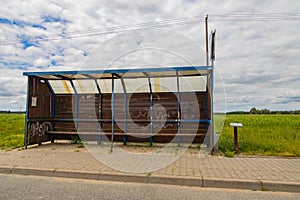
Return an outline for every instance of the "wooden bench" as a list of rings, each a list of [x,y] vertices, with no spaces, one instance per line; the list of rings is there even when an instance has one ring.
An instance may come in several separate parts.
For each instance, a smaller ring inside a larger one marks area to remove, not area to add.
[[[155,139],[160,137],[162,138],[172,138],[176,137],[185,138],[194,138],[199,137],[203,138],[207,135],[204,133],[179,133],[181,134],[175,133],[157,133],[153,134],[149,133],[133,133],[115,132],[113,137],[126,137],[125,141],[123,138],[123,142],[125,146],[127,141],[127,137],[133,137],[147,140],[151,137]],[[97,138],[97,137],[104,136],[108,138],[109,141],[112,134],[111,132],[96,132],[82,131],[77,132],[73,131],[48,131],[47,130],[46,135],[52,136],[57,135],[70,135],[71,137],[76,135],[84,137],[87,136],[96,136],[97,143],[99,144],[101,143],[100,138]],[[50,140],[53,142],[55,137],[52,137],[54,138]],[[160,140],[164,141],[164,139]]]

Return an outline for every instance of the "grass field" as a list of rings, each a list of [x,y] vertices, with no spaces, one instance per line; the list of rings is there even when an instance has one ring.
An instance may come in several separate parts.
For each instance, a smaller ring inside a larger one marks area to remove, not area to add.
[[[216,115],[215,120],[216,127],[215,132],[221,133],[219,139],[219,149],[224,152],[233,152],[233,128],[229,126],[229,122],[240,122],[245,126],[238,129],[239,135],[239,152],[250,155],[262,155],[285,156],[300,156],[300,115],[233,115],[232,114],[224,116]],[[24,123],[25,115],[21,114],[0,114],[0,149],[14,148],[23,146],[24,136]],[[223,129],[219,128],[224,124]]]
[[[239,141],[239,152],[241,152],[250,155],[262,155],[285,156],[300,156],[300,115],[226,115],[226,118],[222,132],[219,138],[219,149],[224,152],[233,152],[233,127],[228,126],[230,122],[239,122],[243,124],[243,127],[238,129]]]
[[[19,147],[23,146],[24,140],[24,129],[25,115],[23,114],[0,114],[0,149],[5,149],[10,148]]]

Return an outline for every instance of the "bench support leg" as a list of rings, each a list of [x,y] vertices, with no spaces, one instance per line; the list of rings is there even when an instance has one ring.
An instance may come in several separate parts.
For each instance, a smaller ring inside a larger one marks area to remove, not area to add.
[[[100,145],[101,143],[101,138],[98,134],[96,137],[97,144]]]
[[[122,137],[123,141],[123,145],[126,145],[127,143],[127,139],[125,135]]]

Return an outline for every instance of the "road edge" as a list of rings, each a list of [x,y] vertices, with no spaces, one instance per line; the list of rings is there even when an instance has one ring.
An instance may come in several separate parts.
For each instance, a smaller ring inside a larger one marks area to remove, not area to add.
[[[84,179],[97,180],[107,181],[130,182],[156,184],[178,185],[183,186],[201,187],[208,188],[217,188],[240,189],[244,189],[258,191],[272,191],[289,192],[293,192],[300,193],[300,182],[296,182],[260,180],[240,179],[206,178],[208,177],[191,177],[181,176],[183,177],[173,176],[156,175],[146,174],[133,174],[115,173],[113,174],[94,171],[84,172],[86,171],[81,171],[57,169],[44,169],[40,168],[20,167],[0,166],[0,174],[34,175],[35,176],[59,177],[70,178]]]

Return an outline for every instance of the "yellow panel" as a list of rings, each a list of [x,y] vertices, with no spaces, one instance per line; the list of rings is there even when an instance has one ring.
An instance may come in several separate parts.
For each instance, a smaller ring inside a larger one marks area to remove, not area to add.
[[[66,93],[70,94],[71,93],[70,88],[69,88],[67,83],[66,80],[63,80],[63,83]]]
[[[70,83],[70,81],[62,80],[49,80],[49,82],[54,92],[54,93],[61,94],[67,94],[74,93],[74,91]]]
[[[78,85],[82,93],[85,93],[85,88],[82,86],[81,81],[82,80],[78,80]]]
[[[153,91],[158,92],[160,92],[160,89],[159,78],[153,78],[153,80],[154,86]]]

